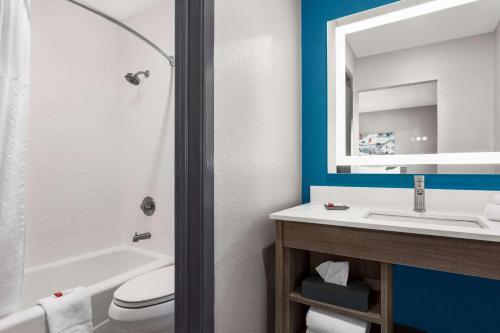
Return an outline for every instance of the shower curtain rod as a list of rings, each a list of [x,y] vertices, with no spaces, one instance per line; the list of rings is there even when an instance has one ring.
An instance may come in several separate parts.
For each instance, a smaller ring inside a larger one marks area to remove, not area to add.
[[[87,5],[81,3],[75,0],[66,0],[89,11],[117,25],[123,29],[128,31],[136,36],[143,41],[149,45],[167,59],[171,67],[175,67],[175,60],[174,56],[166,54],[161,48],[141,34],[135,30],[125,24],[110,16],[94,8]]]

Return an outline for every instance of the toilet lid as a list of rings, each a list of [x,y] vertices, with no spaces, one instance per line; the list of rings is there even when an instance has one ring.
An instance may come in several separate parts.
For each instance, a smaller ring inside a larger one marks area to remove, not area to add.
[[[114,298],[113,302],[118,306],[126,308],[140,308],[159,304],[170,301],[174,299],[175,285],[175,273],[174,266],[172,265],[143,274],[127,282],[118,288],[114,293]]]

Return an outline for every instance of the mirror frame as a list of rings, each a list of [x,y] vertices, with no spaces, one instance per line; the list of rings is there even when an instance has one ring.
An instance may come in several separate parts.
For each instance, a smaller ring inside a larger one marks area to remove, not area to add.
[[[346,156],[345,81],[346,55],[346,35],[353,33],[396,22],[479,1],[480,0],[402,0],[402,1],[364,12],[327,22],[327,55],[328,85],[327,89],[328,107],[328,120],[327,124],[328,138],[328,173],[337,173],[337,166],[391,166],[414,165],[477,165],[500,164],[500,152],[441,153],[431,154]]]

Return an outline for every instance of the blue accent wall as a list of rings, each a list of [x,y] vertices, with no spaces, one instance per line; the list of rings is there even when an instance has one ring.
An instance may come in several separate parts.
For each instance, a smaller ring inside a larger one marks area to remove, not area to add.
[[[302,0],[302,141],[302,183],[303,203],[310,200],[309,185],[320,185],[386,187],[396,187],[400,188],[413,187],[412,175],[363,175],[327,174],[327,66],[326,25],[327,21],[393,2],[395,0]],[[394,271],[394,313],[396,322],[424,329],[431,333],[496,333],[500,332],[500,281],[489,280],[400,266],[395,266]],[[427,188],[500,190],[500,176],[490,175],[427,175],[426,184]]]

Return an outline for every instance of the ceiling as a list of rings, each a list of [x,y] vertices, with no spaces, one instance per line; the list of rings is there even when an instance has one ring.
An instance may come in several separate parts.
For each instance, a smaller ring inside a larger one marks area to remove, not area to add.
[[[357,58],[363,57],[440,42],[494,31],[500,19],[500,0],[479,0],[479,1],[406,20],[347,35],[347,40]]]
[[[154,5],[165,0],[79,0],[81,3],[90,5],[90,6],[103,12],[117,19],[123,20],[129,17],[139,13]]]

